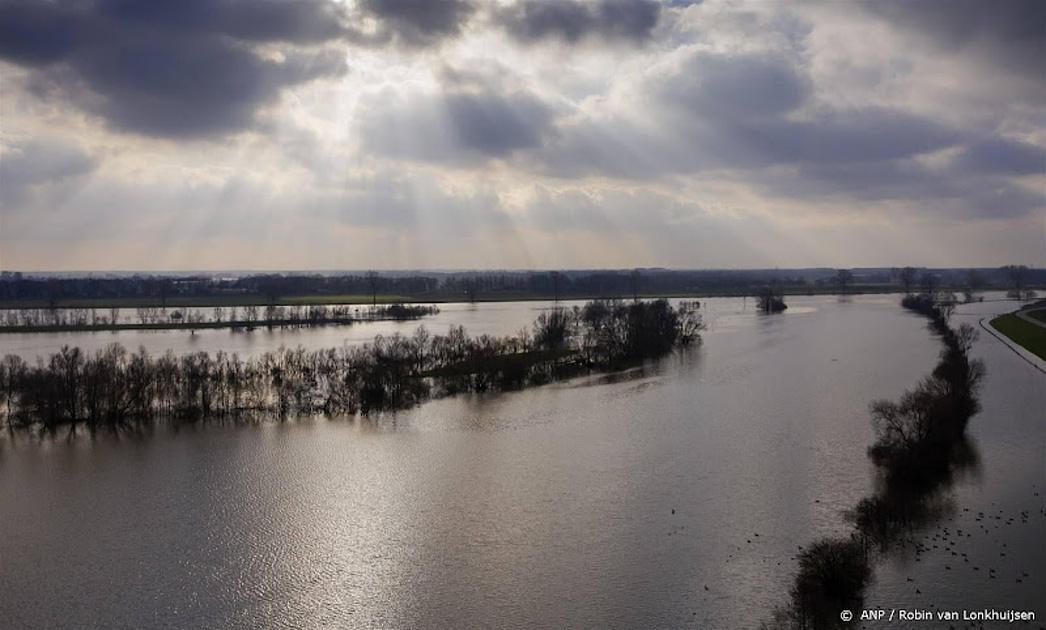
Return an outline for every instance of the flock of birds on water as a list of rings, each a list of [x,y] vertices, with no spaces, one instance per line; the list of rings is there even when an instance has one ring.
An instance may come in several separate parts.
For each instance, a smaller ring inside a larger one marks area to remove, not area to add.
[[[1009,513],[1000,508],[993,511],[974,511],[969,508],[964,508],[950,526],[939,525],[924,536],[922,541],[913,540],[914,562],[922,562],[924,557],[935,553],[946,554],[943,566],[945,572],[969,571],[975,578],[989,582],[1010,580],[1015,586],[1028,583],[1031,576],[1025,565],[1028,559],[1012,552],[1007,543],[1000,540],[998,534],[1016,525],[1026,526],[1035,519],[1030,508]],[[985,559],[985,550],[991,548],[986,545],[980,549],[979,559],[971,559],[969,552],[963,550],[966,543],[976,544],[973,539],[991,535],[990,545],[994,545],[990,559]],[[1046,507],[1039,506],[1036,527],[1042,528],[1042,518],[1046,516]],[[909,576],[905,580],[912,585],[914,595],[922,595],[922,590],[915,585],[916,580]],[[984,622],[971,622],[965,627],[976,628],[987,627]],[[987,605],[971,605],[971,608],[990,608],[994,605],[989,601]],[[927,602],[931,610],[941,610],[934,602]],[[1010,608],[1005,602],[999,602],[996,606],[1000,609]],[[1032,495],[1037,498],[1041,494],[1035,490]],[[1039,629],[1046,630],[1046,626],[1038,625]],[[965,521],[966,527],[957,526]]]
[[[1011,580],[1015,586],[1029,583],[1031,574],[1022,563],[1028,560],[1012,552],[1007,542],[1003,542],[995,535],[1015,526],[1032,524],[1042,529],[1046,520],[1046,505],[1039,498],[1041,493],[1033,488],[1033,496],[1039,505],[1036,519],[1030,508],[1008,513],[1001,508],[994,511],[975,511],[965,507],[949,521],[950,525],[941,524],[922,534],[921,539],[913,537],[905,543],[914,551],[912,559],[918,564],[926,557],[936,553],[948,554],[942,567],[945,572],[966,570],[987,582]],[[975,538],[991,536],[997,555],[991,562],[972,560],[968,551],[963,551],[965,543],[975,544]],[[753,533],[751,538],[745,538],[745,545],[733,545],[737,554],[759,542],[760,533]],[[927,606],[932,610],[946,610],[931,602],[904,602],[908,607]],[[911,585],[911,595],[922,596],[922,590],[917,586],[915,578],[908,576],[905,581]],[[965,628],[986,628],[984,622],[970,622]],[[680,534],[686,526],[675,526],[667,535]],[[1038,601],[1046,602],[1046,593],[1038,593]],[[974,609],[992,608],[993,604],[970,607]],[[1001,601],[996,607],[1006,609],[1011,606]],[[727,562],[735,559],[735,554],[730,553]],[[709,586],[704,584],[703,591],[710,592]],[[1039,630],[1046,630],[1046,625],[1038,625]],[[797,560],[799,555],[792,555],[790,560]],[[860,628],[877,626],[854,625]],[[1019,626],[1028,627],[1029,623],[1025,622]],[[672,509],[670,514],[675,515],[677,510]],[[962,527],[957,526],[965,521],[966,525]],[[1045,615],[1046,611],[1034,611]],[[951,630],[958,627],[950,624]],[[1039,544],[1046,545],[1046,539]],[[798,551],[804,550],[800,544]]]

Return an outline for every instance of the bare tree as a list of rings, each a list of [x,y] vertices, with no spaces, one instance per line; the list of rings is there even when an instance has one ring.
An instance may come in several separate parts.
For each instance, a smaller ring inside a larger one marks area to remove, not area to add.
[[[781,312],[787,309],[784,299],[783,292],[779,287],[773,285],[769,285],[759,289],[756,296],[758,310],[767,313],[776,313]]]
[[[984,285],[984,278],[977,270],[971,269],[967,271],[966,278],[966,284],[963,290],[965,302],[971,302],[975,300],[975,293],[982,289]]]
[[[931,271],[927,270],[920,277],[920,282],[923,292],[932,296],[936,294],[940,287],[940,278]]]
[[[366,277],[372,296],[372,306],[376,306],[376,297],[379,278],[379,274],[374,270],[366,272]]]
[[[907,266],[900,270],[899,277],[901,284],[906,294],[911,294],[917,278],[917,272],[915,268]]]
[[[850,284],[852,283],[854,277],[852,271],[845,269],[838,269],[836,273],[835,280],[841,292],[846,293]]]
[[[465,277],[462,282],[467,303],[473,303],[476,301],[477,285],[475,278],[471,277]]]
[[[432,395],[509,388],[542,383],[586,369],[616,369],[628,363],[663,356],[677,347],[698,341],[701,325],[696,303],[672,307],[666,299],[625,305],[621,303],[589,303],[583,324],[578,319],[581,310],[555,309],[541,315],[532,330],[523,330],[518,337],[467,336],[461,326],[453,327],[447,335],[431,335],[421,327],[412,335],[377,336],[369,345],[312,351],[282,348],[245,361],[222,352],[151,357],[143,350],[131,355],[116,343],[91,355],[68,347],[31,367],[13,355],[0,360],[0,420],[11,426],[97,425],[166,416],[203,418],[245,413],[352,413],[401,408],[417,404]],[[265,314],[270,322],[283,317],[282,307],[269,305]],[[198,322],[204,313],[177,311],[190,321]],[[259,306],[245,307],[249,321],[257,321]],[[160,321],[162,316],[142,312],[149,321]],[[582,339],[590,339],[593,351],[585,352]],[[548,352],[533,353],[538,347]]]
[[[1025,296],[1025,289],[1029,268],[1025,265],[1008,265],[1001,268],[1007,277],[1012,289],[1007,295],[1021,299]]]

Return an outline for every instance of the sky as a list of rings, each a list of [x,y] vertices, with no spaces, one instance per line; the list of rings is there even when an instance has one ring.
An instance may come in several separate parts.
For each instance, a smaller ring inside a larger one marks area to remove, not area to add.
[[[0,1],[0,270],[94,270],[534,268],[722,268],[898,266],[991,266],[1013,263],[1046,266],[1046,3],[1037,1],[919,0],[784,2],[629,0],[60,0]]]

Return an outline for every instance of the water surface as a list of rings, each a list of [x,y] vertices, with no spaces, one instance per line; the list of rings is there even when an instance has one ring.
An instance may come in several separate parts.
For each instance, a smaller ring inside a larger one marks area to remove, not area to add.
[[[900,310],[895,296],[793,298],[783,316],[760,316],[742,299],[704,300],[710,326],[701,347],[624,374],[588,377],[516,393],[454,397],[378,418],[318,418],[254,425],[157,426],[136,434],[35,438],[23,434],[0,437],[0,617],[9,628],[182,628],[332,627],[373,628],[753,627],[787,599],[798,544],[850,531],[841,514],[874,488],[865,450],[873,439],[866,406],[872,399],[897,396],[933,367],[940,347],[921,318]],[[920,563],[893,557],[878,569],[868,602],[890,606],[895,602],[1030,607],[1046,591],[1042,499],[1032,494],[1046,485],[1046,391],[1041,376],[987,334],[973,351],[989,363],[982,412],[970,423],[981,466],[953,489],[958,519],[973,518],[961,509],[1031,510],[1036,518],[969,541],[970,552],[995,557],[998,569],[1029,571],[1021,583],[946,569],[932,556]],[[435,331],[459,322],[475,333],[509,334],[528,324],[546,304],[527,303],[448,306],[425,324]],[[246,350],[297,344],[321,347],[350,341],[359,329],[412,331],[416,322],[256,335]],[[1005,302],[962,307],[957,317],[976,322],[981,313],[1008,310]],[[191,343],[229,350],[233,334],[216,331]],[[174,349],[184,335],[148,333]],[[922,587],[918,598],[905,578],[914,576]],[[1004,541],[1010,561],[997,557]]]

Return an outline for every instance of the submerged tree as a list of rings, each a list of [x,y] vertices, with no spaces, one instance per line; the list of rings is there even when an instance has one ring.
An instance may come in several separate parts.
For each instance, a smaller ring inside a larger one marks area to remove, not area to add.
[[[759,289],[756,295],[757,304],[757,308],[764,313],[778,313],[787,309],[787,305],[785,304],[783,292],[780,288],[773,285],[768,285]]]
[[[8,423],[17,427],[38,424],[50,429],[67,423],[106,426],[156,417],[203,418],[259,414],[364,413],[412,406],[433,395],[514,388],[541,383],[587,369],[612,369],[626,363],[662,356],[674,348],[696,342],[702,327],[696,303],[685,303],[673,308],[665,299],[631,304],[592,303],[575,311],[557,308],[542,314],[529,332],[516,337],[468,336],[460,325],[451,328],[447,335],[431,335],[421,326],[411,335],[379,336],[366,345],[314,351],[284,348],[247,360],[223,352],[151,357],[143,350],[133,355],[116,343],[90,355],[69,346],[33,367],[13,355],[0,362],[0,396]],[[401,305],[392,305],[383,309],[407,309]],[[310,313],[324,314],[311,306]]]
[[[539,347],[545,349],[559,349],[566,343],[569,330],[573,322],[573,318],[568,310],[556,307],[547,312],[541,313],[533,325],[533,333],[534,343]]]
[[[1008,265],[1001,268],[1009,282],[1011,289],[1007,294],[1010,297],[1021,299],[1028,299],[1034,296],[1034,292],[1026,289],[1027,277],[1030,269],[1025,265]]]
[[[976,454],[965,437],[966,425],[979,407],[976,394],[984,373],[983,363],[969,357],[978,332],[967,323],[953,329],[948,326],[947,315],[931,293],[904,297],[903,306],[926,316],[944,344],[939,361],[933,372],[897,401],[879,400],[869,406],[877,439],[868,452],[879,473],[877,492],[861,500],[848,514],[856,527],[849,537],[821,540],[799,554],[799,570],[792,588],[790,606],[776,610],[773,621],[762,626],[768,629],[813,629],[850,627],[839,616],[841,609],[859,610],[870,574],[870,553],[875,550],[885,551],[906,538],[911,529],[923,526],[949,512],[949,502],[942,496],[955,471],[976,465]]]

